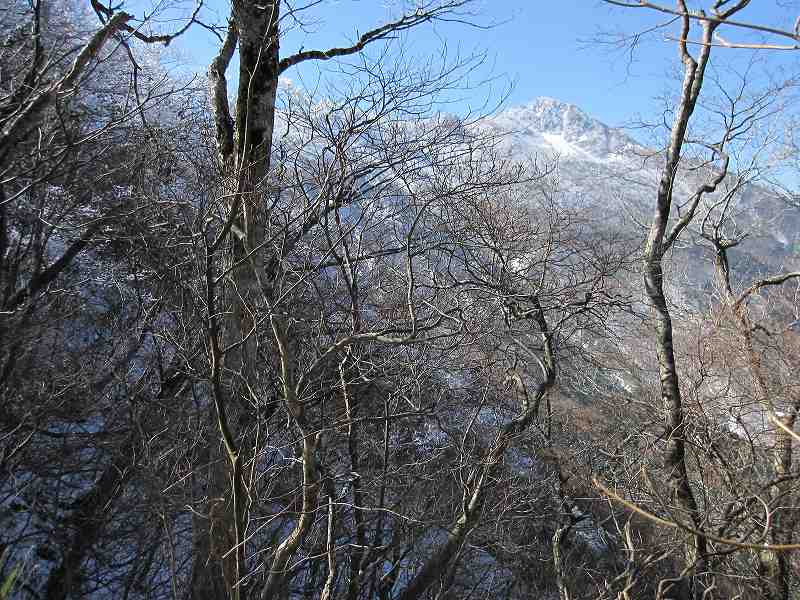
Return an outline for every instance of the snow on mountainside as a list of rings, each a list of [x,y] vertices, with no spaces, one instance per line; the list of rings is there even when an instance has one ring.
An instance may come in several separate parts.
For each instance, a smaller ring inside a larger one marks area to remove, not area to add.
[[[593,218],[595,227],[603,223],[641,244],[652,216],[664,156],[637,143],[622,131],[612,128],[589,116],[576,106],[548,98],[540,98],[524,106],[508,109],[492,119],[489,126],[495,133],[508,135],[505,143],[510,156],[516,159],[536,158],[540,163],[557,163],[554,177],[566,203]],[[742,244],[728,251],[735,289],[742,289],[760,278],[800,269],[800,210],[788,206],[767,188],[756,185],[747,185],[738,191],[735,209],[731,211],[729,224],[724,229],[726,237],[738,237],[747,234]],[[692,225],[684,231],[674,248],[666,257],[666,291],[674,317],[680,323],[694,322],[692,315],[705,314],[717,292],[714,282],[714,252],[698,233],[704,218],[735,178],[733,173],[720,187],[718,193],[705,198]],[[750,441],[757,438],[767,443],[757,432],[770,431],[766,413],[740,401],[739,391],[726,376],[708,378],[704,409],[708,414],[717,413],[727,429],[739,436],[745,423]],[[641,380],[654,390],[658,379],[649,379],[656,371],[639,337],[626,337],[625,323],[615,343],[637,369],[629,373],[594,374],[596,383],[600,378],[612,388],[636,396]],[[677,178],[674,192],[673,219],[677,210],[713,174],[688,158]],[[796,315],[790,308],[797,303],[761,303],[756,298],[754,306],[762,306],[777,322],[796,323]],[[644,302],[641,279],[633,276],[619,280],[629,297]],[[678,335],[687,335],[680,325]],[[679,343],[680,349],[692,346]]]
[[[591,117],[576,106],[550,98],[539,98],[528,104],[508,109],[492,119],[492,125],[497,129],[514,133],[512,145],[517,151],[540,152],[559,155],[564,158],[575,158],[594,161],[608,161],[643,149],[621,130],[614,129]]]
[[[504,144],[510,156],[520,159],[534,158],[547,164],[558,163],[558,182],[567,202],[595,211],[610,219],[616,220],[633,211],[638,220],[644,216],[639,210],[648,204],[646,199],[658,178],[658,161],[651,158],[653,153],[637,143],[622,131],[608,126],[588,115],[576,106],[550,98],[539,98],[525,105],[508,109],[488,120],[488,127],[495,133],[508,134]]]
[[[577,106],[549,98],[538,98],[525,105],[508,109],[491,118],[488,125],[494,132],[508,134],[505,144],[510,156],[520,159],[533,158],[550,163],[557,161],[556,180],[567,204],[592,212],[611,226],[620,227],[639,237],[644,238],[643,225],[650,221],[663,159],[658,153],[639,144],[621,130],[610,127],[588,115]],[[754,184],[742,189],[734,220],[739,231],[749,231],[747,242],[731,254],[744,279],[780,272],[800,265],[800,215],[796,209],[790,209],[766,189]],[[712,255],[692,229],[683,234],[677,253],[669,257],[681,264],[678,269],[686,279],[678,295],[704,295],[710,291]],[[683,204],[710,174],[703,169],[687,169],[677,178],[674,197],[676,205]],[[715,196],[711,195],[698,212],[697,225]]]

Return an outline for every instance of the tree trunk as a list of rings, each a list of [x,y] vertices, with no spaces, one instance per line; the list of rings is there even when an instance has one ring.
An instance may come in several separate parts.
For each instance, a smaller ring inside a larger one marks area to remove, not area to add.
[[[260,285],[264,277],[264,250],[257,247],[263,242],[265,181],[269,171],[278,78],[279,43],[278,28],[280,1],[234,0],[227,35],[218,55],[208,69],[217,135],[217,149],[224,174],[220,192],[228,200],[230,226],[217,241],[219,245],[209,249],[207,259],[207,281],[209,298],[210,346],[212,350],[212,382],[215,411],[225,449],[211,477],[209,495],[223,499],[209,511],[208,531],[196,539],[197,560],[211,560],[212,573],[197,578],[196,594],[218,594],[221,586],[226,588],[225,597],[238,598],[240,594],[239,582],[245,574],[244,533],[248,521],[239,439],[242,433],[240,424],[247,405],[258,400],[251,395],[259,389],[257,371],[258,334],[253,316],[267,287]],[[228,106],[225,72],[238,45],[239,72],[234,121]],[[230,284],[222,288],[216,285],[217,263],[224,255],[220,250],[226,246],[231,248],[223,263],[223,270],[230,270]],[[223,313],[230,310],[231,316],[222,320],[211,306],[219,306]],[[222,348],[233,348],[223,355]],[[220,555],[229,557],[219,562]]]
[[[554,535],[552,541],[552,551],[554,568],[556,576],[556,582],[559,594],[560,600],[572,600],[568,585],[563,558],[563,552],[562,545],[565,539],[572,527],[572,523],[559,526]]]
[[[644,287],[655,318],[655,347],[659,369],[662,407],[665,427],[663,461],[671,497],[679,513],[688,517],[695,529],[701,530],[702,519],[691,487],[686,465],[685,419],[674,352],[672,321],[664,292],[663,256],[693,216],[693,210],[683,216],[673,228],[669,230],[673,191],[689,122],[697,103],[710,53],[714,24],[703,22],[703,44],[696,61],[689,53],[686,45],[691,21],[687,15],[683,20],[680,48],[681,58],[684,65],[684,76],[679,104],[676,109],[666,156],[659,183],[654,214],[644,251]],[[700,592],[695,573],[705,571],[706,541],[702,535],[691,534],[687,543],[685,560],[689,575],[680,578],[680,584],[673,586],[677,599],[697,596]]]

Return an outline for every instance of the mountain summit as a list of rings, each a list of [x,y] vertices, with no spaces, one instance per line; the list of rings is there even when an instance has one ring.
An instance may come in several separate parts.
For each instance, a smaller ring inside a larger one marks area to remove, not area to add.
[[[537,153],[556,154],[565,159],[593,160],[606,161],[618,154],[627,152],[639,146],[635,141],[620,130],[612,128],[591,117],[577,106],[552,98],[540,97],[526,104],[508,109],[500,113],[491,120],[493,125],[499,129],[514,133],[513,150],[527,153]]]

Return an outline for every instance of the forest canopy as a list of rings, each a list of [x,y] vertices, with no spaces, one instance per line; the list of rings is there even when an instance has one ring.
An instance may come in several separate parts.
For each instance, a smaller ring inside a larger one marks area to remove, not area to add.
[[[800,17],[792,28],[746,11],[750,0],[601,0],[623,29],[594,40],[634,57],[644,36],[655,33],[669,42],[677,77],[666,78],[662,113],[642,116],[641,136],[608,127],[567,103],[545,98],[515,109],[493,99],[498,79],[484,75],[488,54],[456,52],[457,41],[430,32],[472,29],[502,36],[503,20],[475,0],[399,1],[367,30],[343,32],[351,42],[286,51],[289,31],[324,27],[325,1],[233,0],[216,6],[61,0],[2,0],[0,21],[0,600],[104,598],[193,600],[720,599],[790,600],[800,595],[800,383],[800,209],[795,115],[798,72],[776,74],[759,57],[800,51]],[[174,47],[197,30],[214,40],[213,56],[198,77],[172,67]],[[429,57],[413,54],[415,36],[437,37],[442,47]],[[309,64],[329,69],[313,85],[291,79]],[[644,30],[629,16],[653,18]]]

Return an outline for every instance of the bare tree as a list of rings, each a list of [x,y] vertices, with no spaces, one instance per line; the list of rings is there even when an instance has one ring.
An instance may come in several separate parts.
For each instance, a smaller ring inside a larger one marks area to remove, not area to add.
[[[709,544],[723,541],[707,529],[709,507],[701,506],[696,497],[698,488],[687,461],[687,430],[694,425],[685,408],[673,339],[673,322],[664,288],[664,257],[697,216],[705,198],[719,190],[722,185],[727,188],[719,205],[727,206],[738,190],[738,185],[728,186],[730,161],[729,148],[740,137],[749,133],[753,122],[761,118],[766,102],[757,100],[747,106],[740,96],[729,95],[730,111],[725,117],[717,139],[713,141],[698,141],[689,134],[690,122],[702,92],[712,48],[719,45],[768,49],[769,45],[730,44],[720,37],[718,31],[722,27],[753,29],[774,35],[796,38],[796,32],[783,32],[776,29],[734,20],[749,2],[714,2],[708,12],[690,10],[686,3],[679,0],[674,8],[643,2],[629,3],[612,1],[608,3],[631,8],[642,8],[676,16],[681,26],[676,40],[683,66],[683,80],[676,106],[658,189],[655,212],[644,253],[645,271],[645,289],[655,315],[655,341],[665,422],[664,443],[664,464],[668,478],[673,519],[685,519],[680,527],[689,537],[684,570],[667,585],[676,584],[672,591],[665,589],[665,597],[698,597],[714,591],[715,583],[705,574],[713,572]],[[685,147],[699,143],[709,154],[707,165],[713,165],[706,181],[697,186],[687,201],[677,206],[674,197]],[[725,247],[739,244],[739,239],[720,238],[720,222],[706,217],[703,225],[704,237],[715,240],[718,270],[725,296],[733,303]],[[785,555],[778,559],[774,551],[783,546],[779,543],[774,549],[764,548],[765,555],[772,564],[761,568],[766,579],[764,594],[787,598]],[[702,32],[698,40],[691,40],[692,24],[697,24]],[[773,531],[778,536],[787,534],[781,526]],[[751,354],[750,364],[757,364],[757,357]],[[705,230],[710,226],[716,233],[711,235]],[[782,550],[789,550],[792,546],[788,544]],[[774,283],[787,280],[779,277]]]

